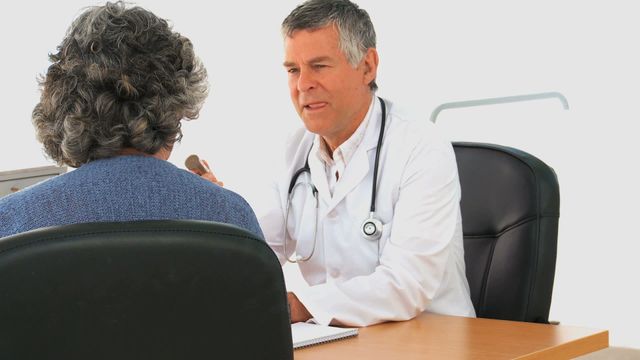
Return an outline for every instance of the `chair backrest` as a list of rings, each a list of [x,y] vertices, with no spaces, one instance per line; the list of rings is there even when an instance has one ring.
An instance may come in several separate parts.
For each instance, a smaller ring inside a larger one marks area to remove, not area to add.
[[[552,293],[555,269],[559,212],[559,189],[556,175],[551,168],[535,157],[520,150],[498,145],[459,142],[453,144],[457,160],[462,192],[461,208],[463,225],[466,271],[473,303],[478,317],[547,323]]]
[[[249,232],[231,225],[211,222],[180,220],[82,224],[42,229],[0,239],[0,358],[12,359],[293,359],[291,333],[283,274],[276,256],[264,241]]]

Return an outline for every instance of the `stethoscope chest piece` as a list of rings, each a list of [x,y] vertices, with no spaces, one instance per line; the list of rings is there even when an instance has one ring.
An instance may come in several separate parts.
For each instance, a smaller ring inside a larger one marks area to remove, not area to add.
[[[380,239],[382,232],[383,225],[381,221],[376,218],[372,214],[363,222],[361,227],[362,235],[365,239],[372,241],[376,241]]]

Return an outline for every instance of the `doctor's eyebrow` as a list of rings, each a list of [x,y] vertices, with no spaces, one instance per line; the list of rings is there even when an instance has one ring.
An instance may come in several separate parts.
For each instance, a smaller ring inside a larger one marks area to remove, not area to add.
[[[320,56],[310,59],[304,63],[313,64],[324,62],[330,62],[331,58],[328,56]],[[290,68],[297,67],[297,64],[293,62],[289,61],[285,61],[282,65],[286,68]]]

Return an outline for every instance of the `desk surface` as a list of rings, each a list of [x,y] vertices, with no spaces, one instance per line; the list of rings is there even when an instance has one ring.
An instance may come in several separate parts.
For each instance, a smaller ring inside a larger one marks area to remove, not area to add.
[[[360,329],[359,335],[355,337],[295,350],[294,354],[295,360],[322,359],[427,359],[510,359],[571,358],[608,347],[608,331],[604,331],[559,325],[550,325],[508,321],[444,316],[424,313],[415,319],[403,322],[391,322]]]

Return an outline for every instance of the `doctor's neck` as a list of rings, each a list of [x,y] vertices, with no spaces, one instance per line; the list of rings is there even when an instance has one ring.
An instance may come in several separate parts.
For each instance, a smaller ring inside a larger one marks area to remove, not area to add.
[[[321,135],[320,137],[326,146],[325,147],[328,155],[333,159],[333,152],[344,143],[351,138],[358,128],[364,119],[364,117],[356,122],[352,122],[350,127],[351,129],[347,132],[343,133],[340,137],[327,136]]]
[[[356,110],[349,117],[350,119],[341,120],[336,119],[334,122],[334,126],[333,131],[324,134],[320,134],[325,143],[326,143],[329,156],[333,157],[333,153],[336,149],[350,138],[356,131],[365,118],[372,103],[373,93],[366,101],[361,101]]]

